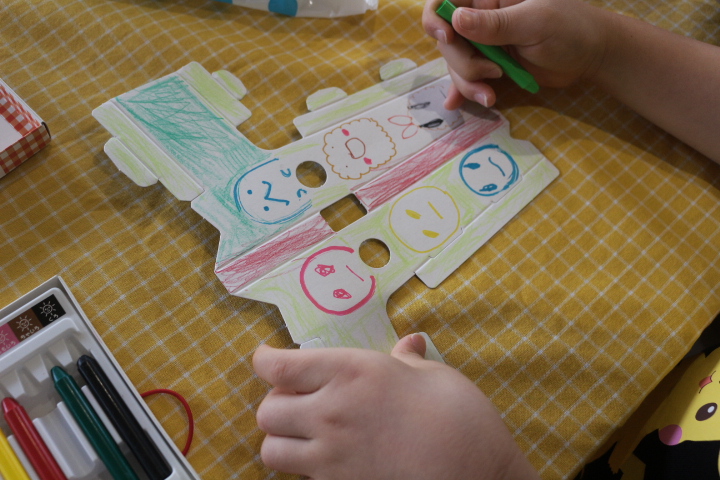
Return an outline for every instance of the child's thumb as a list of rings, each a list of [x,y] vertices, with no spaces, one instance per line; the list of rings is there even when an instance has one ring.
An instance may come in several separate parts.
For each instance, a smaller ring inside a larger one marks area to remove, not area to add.
[[[459,34],[467,39],[486,45],[521,45],[525,43],[530,32],[536,30],[531,20],[531,15],[524,3],[497,9],[484,9],[458,8],[453,15],[453,27]]]
[[[418,333],[414,334],[408,335],[399,340],[393,349],[391,355],[407,363],[423,359],[426,351],[426,343],[424,337]]]

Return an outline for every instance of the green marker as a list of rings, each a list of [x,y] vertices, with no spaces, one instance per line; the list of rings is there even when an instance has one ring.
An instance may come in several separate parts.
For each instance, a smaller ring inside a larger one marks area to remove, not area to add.
[[[138,480],[138,478],[108,431],[98,416],[74,379],[60,367],[53,367],[51,371],[55,387],[75,419],[85,434],[91,444],[115,480]]]
[[[522,88],[532,93],[537,93],[540,88],[533,76],[526,70],[502,48],[498,46],[490,46],[481,44],[467,40],[490,60],[499,65],[506,74],[518,85]],[[450,1],[444,0],[435,12],[447,22],[452,23],[452,16],[456,8]]]

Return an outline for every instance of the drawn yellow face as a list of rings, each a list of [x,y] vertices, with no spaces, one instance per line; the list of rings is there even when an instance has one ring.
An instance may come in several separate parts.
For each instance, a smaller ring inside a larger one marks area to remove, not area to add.
[[[428,186],[415,189],[400,197],[392,206],[389,217],[390,226],[393,233],[407,248],[419,253],[425,253],[437,249],[450,239],[458,231],[460,215],[458,208],[453,198],[446,192],[438,188]]]

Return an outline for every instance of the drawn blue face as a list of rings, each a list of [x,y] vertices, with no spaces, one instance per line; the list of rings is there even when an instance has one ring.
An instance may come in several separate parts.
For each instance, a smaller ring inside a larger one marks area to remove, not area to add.
[[[299,182],[291,169],[281,167],[279,159],[275,158],[254,168],[243,175],[235,185],[234,194],[237,207],[248,215],[253,221],[266,224],[275,224],[291,221],[304,213],[312,204],[306,188]]]
[[[511,156],[496,145],[486,145],[468,152],[460,163],[459,171],[462,179],[466,186],[475,193],[482,196],[494,196],[510,188],[519,179],[519,169],[515,161]]]

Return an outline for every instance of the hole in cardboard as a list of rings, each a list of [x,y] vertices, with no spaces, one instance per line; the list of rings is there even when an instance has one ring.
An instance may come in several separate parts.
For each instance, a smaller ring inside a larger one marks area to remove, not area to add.
[[[367,211],[360,201],[352,193],[321,210],[320,214],[334,231],[339,231],[366,215]]]
[[[323,185],[327,179],[327,174],[324,168],[318,163],[314,161],[306,161],[299,164],[296,169],[296,178],[304,185],[311,188],[317,188]]]
[[[386,244],[378,239],[372,238],[363,241],[359,248],[359,253],[360,257],[365,264],[373,268],[382,268],[390,261],[390,251]]]

